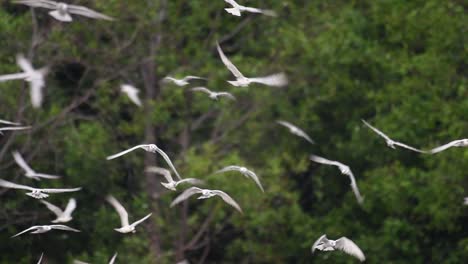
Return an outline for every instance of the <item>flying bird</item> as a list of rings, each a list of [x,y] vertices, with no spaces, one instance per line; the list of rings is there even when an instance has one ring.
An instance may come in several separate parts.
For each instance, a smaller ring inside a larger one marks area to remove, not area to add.
[[[124,84],[120,86],[121,88],[121,92],[125,93],[132,102],[137,105],[137,106],[142,107],[142,103],[138,95],[139,91],[138,89],[131,85],[127,84]]]
[[[232,6],[232,8],[225,8],[226,12],[227,12],[235,16],[241,16],[241,12],[259,13],[264,15],[276,17],[277,15],[274,11],[270,10],[259,9],[257,8],[243,6],[239,4],[234,0],[226,0],[224,1]]]
[[[32,65],[21,53],[16,56],[17,65],[24,71],[21,73],[12,74],[0,76],[0,82],[12,80],[22,79],[30,83],[30,87],[31,103],[34,108],[38,108],[41,106],[43,97],[42,90],[45,85],[45,77],[49,71],[48,67],[44,67],[38,70],[34,69]]]
[[[167,83],[171,82],[180,87],[188,85],[190,80],[206,80],[206,78],[204,78],[196,76],[185,76],[185,77],[181,79],[177,79],[173,77],[169,76],[166,77],[162,80]]]
[[[452,147],[468,147],[468,139],[459,139],[461,140],[456,140],[446,144],[433,149],[428,152],[432,154],[433,154],[444,151],[445,150]]]
[[[166,162],[171,168],[178,178],[179,180],[183,180],[182,179],[176,169],[172,162],[166,153],[155,145],[156,144],[141,144],[116,154],[107,157],[107,160],[111,160],[124,155],[135,150],[140,148],[148,152],[154,153],[158,153],[163,157]]]
[[[129,232],[135,233],[136,231],[135,227],[144,221],[152,215],[152,212],[141,219],[131,224],[129,224],[128,214],[124,207],[113,197],[114,196],[109,195],[105,198],[116,210],[119,215],[121,222],[122,227],[113,229],[118,232],[123,233],[131,233]]]
[[[18,151],[13,151],[13,155],[14,159],[19,166],[25,171],[25,176],[32,179],[39,180],[42,178],[49,179],[56,179],[60,178],[60,176],[45,174],[35,172],[25,161],[21,155]]]
[[[311,249],[312,253],[317,249],[323,251],[332,251],[339,250],[357,258],[362,262],[365,260],[365,256],[359,247],[352,241],[346,237],[342,237],[336,240],[331,240],[327,239],[326,235],[322,235],[313,245]]]
[[[37,264],[41,264],[43,256],[43,254],[42,252],[39,260],[38,260]]]
[[[16,237],[27,232],[34,230],[31,234],[36,234],[45,233],[52,230],[53,229],[69,231],[77,232],[81,232],[81,231],[67,226],[65,225],[41,225],[37,226],[33,226],[27,229],[22,231],[11,237],[11,238]]]
[[[227,92],[214,92],[204,87],[196,87],[189,90],[193,91],[197,91],[205,93],[209,95],[209,99],[210,98],[214,100],[218,100],[220,96],[221,97],[225,97],[232,100],[236,100],[236,99],[231,93]]]
[[[18,123],[17,123],[5,120],[0,119],[0,124],[11,125],[18,126],[22,124]]]
[[[264,191],[259,179],[256,174],[252,171],[247,169],[247,168],[239,166],[233,166],[235,165],[231,166],[228,166],[222,169],[215,172],[215,174],[222,173],[230,171],[237,171],[244,175],[245,177],[250,178],[254,181],[261,190],[263,193]]]
[[[117,257],[118,253],[116,252],[113,256],[109,262],[109,264],[114,264],[115,260]]]
[[[74,14],[91,18],[112,21],[115,19],[113,18],[83,6],[66,4],[67,3],[44,0],[17,0],[12,2],[18,4],[23,4],[32,7],[39,7],[53,10],[48,13],[57,20],[63,22],[72,22],[73,20],[71,14]]]
[[[201,188],[196,187],[192,187],[187,189],[177,197],[174,199],[170,206],[171,207],[172,207],[181,202],[187,199],[191,196],[195,194],[202,194],[196,199],[206,199],[214,196],[218,196],[222,198],[224,202],[228,203],[230,205],[236,209],[242,214],[242,210],[235,200],[230,197],[229,195],[224,192],[217,190],[199,189]]]
[[[38,199],[42,199],[50,196],[46,193],[58,193],[71,192],[75,192],[81,190],[81,187],[76,188],[58,189],[47,189],[35,188],[10,182],[2,179],[0,179],[0,187],[16,189],[19,189],[31,191],[31,192],[25,194],[27,195],[34,198]]]
[[[361,195],[357,186],[355,178],[351,170],[348,166],[336,161],[332,161],[318,156],[312,155],[311,154],[310,158],[312,161],[323,164],[336,166],[340,169],[341,173],[349,176],[351,183],[351,187],[358,202],[358,203],[362,204],[363,200],[363,198]]]
[[[40,202],[46,205],[48,209],[54,213],[57,217],[57,219],[53,220],[52,223],[65,223],[70,221],[74,218],[71,216],[76,207],[76,201],[74,198],[70,198],[68,203],[64,211],[60,208],[46,201],[42,200]]]
[[[263,84],[268,86],[272,86],[281,87],[287,85],[288,81],[286,75],[283,73],[274,74],[269,76],[256,78],[248,78],[243,75],[236,67],[225,55],[218,43],[217,44],[217,49],[219,54],[222,61],[231,73],[236,77],[236,81],[227,81],[232,85],[238,87],[246,87],[250,85],[248,84],[254,83],[258,83]]]
[[[427,153],[426,151],[420,150],[402,143],[395,141],[391,139],[386,135],[382,132],[376,128],[372,126],[367,122],[364,120],[362,120],[363,123],[370,128],[376,133],[385,139],[387,146],[391,148],[396,149],[395,145],[396,146],[399,146],[416,152],[423,153]]]
[[[174,181],[169,170],[163,168],[157,167],[151,166],[153,167],[147,167],[145,171],[147,172],[160,174],[164,176],[167,181],[166,183],[162,182],[161,183],[164,187],[170,190],[176,191],[176,187],[180,184],[184,183],[188,183],[194,185],[198,185],[203,184],[203,181],[193,178],[188,178],[177,181]]]
[[[289,129],[290,133],[294,134],[305,139],[312,144],[316,143],[303,131],[303,130],[292,124],[286,121],[284,121],[278,120],[277,123]]]

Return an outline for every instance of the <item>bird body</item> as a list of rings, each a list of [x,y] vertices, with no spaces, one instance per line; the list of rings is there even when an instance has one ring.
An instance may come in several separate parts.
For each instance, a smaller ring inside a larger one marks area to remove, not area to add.
[[[239,4],[234,0],[226,0],[224,1],[232,6],[231,8],[225,8],[225,11],[235,16],[241,16],[241,12],[260,13],[269,16],[273,16],[273,17],[277,16],[275,12],[271,10],[267,10],[256,8],[243,6]]]
[[[174,181],[169,170],[163,168],[157,167],[149,167],[144,171],[148,172],[160,174],[164,176],[167,181],[168,182],[161,182],[162,185],[166,188],[170,190],[176,191],[176,188],[179,184],[186,183],[198,185],[199,184],[203,184],[203,181],[199,180],[200,179],[190,178],[183,179],[176,181]]]
[[[56,219],[51,222],[54,223],[65,223],[70,221],[74,218],[71,216],[76,207],[76,201],[74,198],[70,198],[65,210],[62,210],[58,207],[46,201],[42,200],[40,202],[46,205],[48,209],[54,213],[57,217]]]
[[[247,169],[247,168],[239,166],[237,166],[231,165],[233,166],[228,166],[222,169],[215,172],[216,174],[231,171],[237,171],[239,172],[247,178],[251,178],[257,185],[261,190],[263,193],[264,191],[263,186],[262,186],[258,177],[253,171]]]
[[[129,224],[128,214],[124,207],[113,197],[114,196],[109,195],[105,198],[115,209],[119,215],[121,221],[121,225],[123,225],[119,228],[115,228],[114,230],[121,233],[131,233],[129,232],[135,233],[136,231],[136,226],[144,221],[152,215],[152,212],[141,219],[131,224]]]
[[[77,232],[81,232],[81,231],[67,226],[65,225],[40,225],[36,226],[33,226],[16,234],[11,238],[16,237],[27,232],[32,231],[31,234],[39,234],[48,232],[54,229],[60,230]]]
[[[136,105],[140,107],[142,107],[142,103],[138,95],[139,94],[139,90],[133,86],[128,84],[125,84],[121,85],[121,91],[126,94],[131,101]]]
[[[49,179],[57,179],[61,177],[59,176],[46,174],[38,173],[31,168],[25,161],[21,155],[18,151],[13,151],[13,156],[15,161],[25,172],[24,176],[25,176],[32,179],[39,180],[42,178]]]
[[[81,187],[76,188],[58,189],[45,189],[35,188],[10,182],[2,179],[0,179],[0,187],[16,189],[21,189],[30,191],[31,192],[25,194],[36,199],[41,199],[49,197],[50,196],[46,193],[58,193],[71,192],[75,192],[81,190]]]
[[[242,210],[235,200],[230,197],[229,195],[222,191],[216,190],[203,189],[196,187],[192,187],[187,189],[177,197],[174,199],[170,206],[172,207],[181,202],[187,199],[191,196],[196,194],[200,194],[200,196],[196,199],[206,199],[210,198],[214,196],[218,196],[222,198],[224,202],[228,203],[230,205],[240,212],[242,214]]]
[[[361,262],[365,260],[365,256],[359,247],[352,241],[346,237],[342,237],[337,240],[329,240],[324,233],[317,241],[315,241],[311,249],[312,253],[317,249],[323,251],[333,251],[338,250],[342,251],[359,259]]]
[[[180,87],[188,85],[190,80],[206,80],[206,78],[204,78],[196,76],[191,76],[186,76],[185,77],[181,79],[177,79],[173,77],[169,76],[166,77],[162,80],[167,83],[171,82]]]

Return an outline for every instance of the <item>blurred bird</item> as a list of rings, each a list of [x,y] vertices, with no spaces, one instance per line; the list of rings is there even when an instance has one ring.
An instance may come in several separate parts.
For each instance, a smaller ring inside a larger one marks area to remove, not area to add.
[[[358,202],[358,203],[362,204],[363,200],[356,183],[355,178],[352,172],[348,166],[336,161],[332,161],[318,156],[312,155],[311,154],[310,158],[312,161],[323,164],[337,166],[340,170],[342,174],[348,175],[351,181],[351,187],[353,191]]]
[[[39,180],[42,178],[49,179],[56,179],[60,178],[60,176],[45,174],[35,172],[25,161],[21,155],[18,151],[13,151],[12,153],[15,161],[25,172],[24,176],[25,176],[32,179]]]
[[[124,155],[135,150],[140,148],[148,152],[155,153],[159,153],[165,160],[167,164],[168,164],[179,179],[182,179],[177,171],[174,166],[170,159],[164,151],[159,148],[154,144],[141,144],[116,154],[107,157],[107,160],[111,160]]]
[[[446,144],[433,149],[429,151],[432,155],[433,154],[444,151],[445,150],[452,147],[468,147],[468,139],[459,139],[461,140],[456,140]]]
[[[337,240],[331,240],[327,239],[326,235],[322,235],[313,245],[311,249],[312,253],[317,249],[323,251],[330,251],[339,250],[344,252],[357,258],[362,262],[365,260],[365,256],[359,247],[352,241],[346,237],[342,237]]]
[[[118,254],[117,251],[113,256],[109,262],[109,264],[114,264],[116,258]]]
[[[287,85],[288,81],[286,75],[283,73],[274,74],[269,76],[256,78],[248,78],[243,75],[236,67],[225,55],[218,43],[217,44],[217,49],[219,54],[222,61],[231,73],[236,77],[237,81],[227,81],[232,85],[238,87],[246,87],[250,85],[248,84],[254,83],[258,83],[263,84],[269,86],[274,86],[281,87]]]
[[[12,80],[22,79],[30,83],[30,87],[31,103],[34,108],[38,108],[41,106],[43,97],[42,93],[42,89],[45,85],[45,81],[44,79],[47,74],[49,70],[48,67],[44,67],[38,70],[34,69],[31,64],[22,54],[18,54],[16,58],[17,63],[19,67],[23,70],[23,73],[19,73],[0,76],[0,82]]]
[[[39,260],[38,260],[37,264],[41,264],[43,256],[43,254],[42,252]]]
[[[188,183],[194,185],[198,185],[203,184],[203,181],[198,179],[192,178],[190,178],[182,179],[178,181],[174,181],[169,170],[163,168],[157,167],[151,166],[153,167],[147,167],[145,171],[147,172],[160,174],[164,176],[167,181],[166,183],[162,182],[161,183],[164,187],[170,190],[176,191],[176,187],[180,184],[184,183]]]
[[[68,203],[64,211],[63,211],[58,207],[46,201],[42,200],[40,202],[46,205],[48,209],[54,213],[57,217],[57,219],[53,220],[52,223],[65,223],[70,221],[73,219],[71,215],[76,208],[76,201],[74,198],[70,198]]]
[[[204,87],[197,87],[189,89],[192,91],[196,91],[203,92],[209,95],[209,99],[210,98],[214,100],[218,100],[220,96],[221,97],[227,97],[227,98],[232,100],[236,100],[236,99],[231,93],[225,92],[214,92]]]
[[[236,166],[228,166],[224,168],[215,172],[215,174],[222,173],[230,171],[237,171],[244,175],[245,177],[250,178],[254,181],[261,190],[263,193],[264,191],[264,190],[256,174],[252,171],[251,171],[244,167]]]
[[[181,79],[177,79],[170,76],[166,76],[168,77],[163,78],[163,81],[167,83],[171,82],[178,86],[185,86],[189,84],[189,81],[194,80],[206,80],[206,78],[204,78],[196,76],[187,76]]]
[[[5,120],[0,119],[0,124],[11,125],[18,126],[22,124],[18,123],[17,123]]]
[[[41,225],[37,226],[33,226],[25,230],[20,232],[10,238],[16,237],[24,233],[34,230],[31,234],[36,234],[45,233],[52,230],[53,229],[69,231],[77,232],[81,232],[81,231],[67,226],[65,225]]]
[[[62,2],[58,2],[46,0],[17,0],[12,2],[18,4],[23,4],[32,7],[39,7],[54,10],[48,13],[57,20],[63,22],[69,22],[73,21],[71,14],[74,14],[91,18],[112,21],[115,19],[108,16],[90,9],[86,7],[77,5],[70,5]]]
[[[171,207],[172,207],[181,202],[187,199],[191,196],[195,194],[202,194],[196,199],[206,199],[215,196],[220,196],[223,200],[225,202],[232,206],[236,209],[241,213],[242,213],[242,209],[240,207],[229,195],[224,192],[217,190],[199,189],[201,188],[196,187],[192,187],[187,189],[177,197],[174,199],[170,206]]]
[[[138,95],[139,91],[138,89],[131,85],[127,84],[123,84],[122,86],[121,84],[121,92],[125,93],[131,101],[135,104],[140,107],[142,107],[142,103]]]
[[[71,192],[75,192],[81,190],[81,187],[77,188],[57,189],[45,189],[35,188],[10,182],[2,179],[0,179],[0,187],[16,189],[19,189],[31,191],[30,193],[25,194],[29,196],[37,199],[41,199],[49,197],[50,196],[46,193],[58,193]]]
[[[226,11],[231,14],[235,16],[241,16],[241,12],[260,13],[265,15],[270,16],[276,17],[277,15],[274,11],[255,8],[243,6],[238,4],[238,3],[233,0],[226,0],[224,1],[232,6],[232,8],[225,8]]]
[[[152,215],[152,212],[141,219],[131,224],[129,224],[128,214],[124,207],[113,197],[114,196],[109,195],[105,198],[115,209],[119,215],[121,222],[122,227],[113,229],[118,232],[123,233],[131,233],[129,232],[135,233],[136,231],[136,226],[144,221]]]
[[[395,146],[399,146],[416,152],[423,153],[427,153],[426,151],[420,150],[402,143],[395,141],[391,139],[386,135],[382,132],[376,128],[372,126],[364,120],[362,120],[363,123],[370,128],[376,133],[385,139],[386,141],[387,146],[391,148],[396,149]]]
[[[301,129],[290,123],[286,121],[278,120],[277,123],[289,129],[290,133],[296,135],[305,139],[312,144],[314,144],[314,141]]]

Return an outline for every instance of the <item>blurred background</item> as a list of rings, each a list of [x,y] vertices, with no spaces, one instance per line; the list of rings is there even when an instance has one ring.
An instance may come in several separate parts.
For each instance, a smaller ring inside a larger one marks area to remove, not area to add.
[[[43,251],[45,263],[72,263],[73,259],[94,263],[106,263],[115,252],[119,253],[116,263],[176,263],[185,259],[190,263],[357,263],[356,259],[339,252],[310,252],[311,244],[324,233],[334,240],[345,235],[361,247],[369,263],[466,263],[468,256],[468,206],[463,206],[463,198],[468,195],[468,148],[453,148],[435,155],[423,155],[401,149],[392,149],[360,121],[365,119],[394,139],[422,149],[428,149],[468,136],[468,2],[458,0],[391,0],[333,1],[239,0],[239,4],[276,10],[278,18],[245,13],[239,18],[226,13],[224,1],[143,0],[133,1],[104,0],[69,2],[81,4],[117,19],[114,23],[75,16],[72,24],[55,21],[46,11],[0,0],[0,74],[19,72],[14,55],[24,53],[37,68],[48,64],[52,69],[47,77],[42,109],[31,108],[28,84],[21,81],[0,82],[0,118],[34,126],[30,131],[5,133],[0,139],[0,179],[44,188],[83,187],[81,192],[53,195],[47,200],[63,208],[70,197],[77,198],[77,207],[69,226],[80,229],[81,233],[54,232],[10,238],[14,234],[33,225],[50,223],[55,217],[45,206],[18,190],[0,189],[0,263],[35,263]],[[224,190],[242,206],[243,216],[217,198],[202,200],[192,199],[173,208],[168,206],[184,187],[173,193],[160,186],[161,176],[144,172],[146,166],[167,166],[162,157],[140,150],[113,161],[106,161],[107,156],[141,143],[155,143],[170,156],[181,175],[206,180],[206,188]],[[238,89],[225,81],[235,79],[222,63],[216,50],[218,40],[225,53],[246,76],[263,76],[282,71],[286,72],[290,81],[288,87],[276,88],[258,85]],[[132,222],[153,211],[153,216],[132,234],[123,235],[114,231],[120,223],[117,213],[103,198],[112,193],[128,210]],[[337,168],[313,163],[308,159],[311,153],[350,165],[365,201],[362,206],[357,203],[346,178]],[[25,177],[10,155],[13,150],[19,150],[36,171],[64,176],[61,180],[35,182]],[[256,172],[265,188],[265,194],[240,174],[212,174],[227,165],[244,166]],[[190,92],[187,88],[201,85],[216,91],[230,91],[237,97],[236,103],[228,100],[213,101],[203,94]],[[198,75],[209,79],[184,87],[160,82],[166,76]],[[274,122],[279,119],[289,121],[305,130],[317,144],[311,145]],[[138,87],[145,106],[138,108],[119,89],[123,82]]]

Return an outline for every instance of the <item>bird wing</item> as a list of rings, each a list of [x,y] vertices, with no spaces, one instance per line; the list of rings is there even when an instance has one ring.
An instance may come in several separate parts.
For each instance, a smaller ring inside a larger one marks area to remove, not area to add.
[[[39,189],[41,192],[46,193],[56,193],[73,192],[80,191],[81,189],[81,187],[77,187],[79,188],[57,188],[43,189]]]
[[[39,173],[34,173],[34,176],[41,177],[39,178],[52,179],[58,179],[62,177],[60,176],[47,174]]]
[[[121,222],[122,227],[128,226],[129,225],[128,214],[124,207],[111,195],[107,195],[106,199],[116,210],[119,215]]]
[[[13,125],[18,126],[22,124],[18,123],[17,123],[5,120],[0,119],[0,123],[3,124],[9,125]]]
[[[20,232],[11,237],[12,238],[16,237],[27,232],[38,228],[40,226],[33,226]]]
[[[16,59],[18,66],[26,73],[32,73],[35,71],[30,62],[25,58],[23,54],[17,54]]]
[[[254,180],[254,181],[258,186],[260,188],[263,193],[264,191],[263,186],[262,186],[258,177],[253,171],[249,170],[248,170],[246,174],[251,178]]]
[[[157,147],[156,146],[156,151],[163,157],[166,162],[170,167],[176,175],[179,180],[181,180],[182,179],[178,172],[177,171],[175,167],[168,156],[164,151]]]
[[[147,215],[141,219],[137,221],[136,221],[130,225],[134,227],[138,225],[147,219],[153,214],[151,213]]]
[[[218,96],[226,97],[232,100],[236,101],[236,97],[231,94],[232,93],[226,92],[218,92],[218,94],[217,92]]]
[[[278,120],[277,123],[286,127],[292,132],[293,131],[297,131],[297,132],[293,134],[296,134],[298,136],[302,137],[311,143],[314,144],[314,142],[303,130],[292,124],[286,121]]]
[[[27,164],[21,155],[18,151],[13,151],[12,154],[14,158],[14,159],[19,166],[27,173],[35,174],[33,173],[35,173],[33,169]]]
[[[227,166],[222,169],[215,172],[215,174],[222,173],[229,171],[240,171],[241,166],[240,168],[240,166],[230,165],[232,166]]]
[[[0,131],[7,131],[20,130],[24,130],[29,129],[32,127],[30,126],[24,126],[20,127],[6,127],[0,128]]]
[[[76,200],[74,198],[70,198],[68,203],[63,214],[70,216],[71,216],[72,212],[76,209]]]
[[[142,106],[142,103],[138,95],[138,90],[134,91],[130,91],[126,93],[130,100],[135,104],[140,107]]]
[[[234,7],[238,7],[240,5],[238,3],[233,0],[224,0],[224,1]]]
[[[176,182],[176,186],[180,185],[178,184],[188,183],[194,185],[201,185],[205,183],[201,180],[193,178],[187,178]]]
[[[457,140],[450,142],[444,145],[434,148],[433,149],[429,151],[432,154],[434,154],[445,150],[456,145],[459,141],[460,140]]]
[[[369,124],[369,123],[362,119],[362,122],[376,133],[385,139],[390,141],[394,141],[391,139],[385,134],[381,131]]]
[[[394,141],[394,144],[401,147],[417,152],[422,153],[427,153],[429,152],[418,149],[415,148],[400,142]]]
[[[38,260],[37,264],[41,264],[43,256],[43,254],[42,252],[39,260]]]
[[[109,264],[114,264],[116,258],[118,254],[117,251],[113,256],[109,262]]]
[[[35,189],[34,188],[27,186],[14,183],[1,179],[0,180],[0,186],[6,188],[20,189],[27,190],[31,191]]]
[[[260,13],[269,16],[275,17],[278,15],[272,10],[268,10],[262,9],[251,7],[242,6],[241,9],[243,11],[244,11],[252,13]]]
[[[355,195],[356,199],[357,199],[358,203],[362,204],[363,200],[363,197],[361,195],[356,182],[355,177],[351,171],[350,170],[347,174],[349,177],[351,181],[351,186],[352,190]]]
[[[16,74],[12,74],[2,75],[0,77],[0,82],[2,82],[11,80],[24,79],[28,77],[29,75],[26,73],[14,73]]]
[[[245,78],[243,75],[230,60],[226,57],[219,44],[218,42],[217,44],[217,49],[219,54],[222,61],[231,73],[237,78]]]
[[[64,212],[58,207],[46,201],[42,200],[38,201],[44,204],[44,205],[58,217],[60,217]]]
[[[164,168],[152,166],[145,169],[147,170],[144,171],[148,172],[155,173],[163,175],[165,179],[169,182],[172,182],[173,180],[172,176],[170,171]]]
[[[57,5],[57,2],[45,0],[16,0],[18,1],[13,1],[13,3],[18,4],[22,4],[27,5],[33,7],[41,7],[51,9],[56,9]]]
[[[315,250],[319,244],[325,240],[328,240],[326,236],[326,234],[323,235],[315,241],[311,248],[312,253],[314,253]]]
[[[107,157],[106,159],[109,160],[111,160],[124,155],[135,150],[144,146],[147,146],[145,145],[138,145],[136,146],[135,146],[131,148],[118,153]]]
[[[336,243],[335,248],[336,248],[345,252],[346,253],[351,255],[359,259],[361,262],[365,260],[365,256],[361,250],[354,242],[349,239],[345,237],[342,237],[335,241],[337,242]]]
[[[242,210],[235,200],[229,196],[229,195],[222,191],[216,190],[212,190],[212,192],[219,196],[227,203],[232,206],[236,209],[241,213],[243,213]]]
[[[198,91],[203,92],[207,94],[211,94],[212,92],[208,89],[205,87],[197,87],[189,89],[192,91]]]
[[[264,84],[268,86],[272,86],[279,87],[286,86],[288,83],[288,79],[285,73],[276,73],[278,74],[269,75],[269,76],[253,78],[249,78],[251,82],[256,83]]]
[[[341,163],[336,161],[332,161],[315,155],[310,155],[310,159],[315,162],[328,165],[341,166],[345,166],[345,165]]]
[[[70,227],[65,225],[51,225],[49,226],[53,229],[61,230],[70,231],[77,232],[81,232],[81,231]]]
[[[43,88],[45,84],[43,79],[42,78],[40,79],[35,79],[30,82],[30,89],[31,103],[34,108],[38,108],[42,105],[43,95],[42,88]]]
[[[174,199],[171,204],[170,207],[172,207],[181,202],[187,199],[191,196],[198,193],[202,192],[202,189],[201,189],[197,187],[191,187],[187,189]]]
[[[181,80],[186,81],[188,81],[196,79],[202,80],[206,80],[206,78],[196,76],[188,75],[190,76],[186,76]]]
[[[88,8],[83,6],[73,5],[69,5],[68,7],[68,11],[73,14],[77,14],[79,15],[88,17],[96,19],[101,19],[111,21],[115,20],[115,19],[111,17],[104,14],[100,13]]]
[[[170,76],[167,76],[163,78],[163,81],[167,83],[168,82],[172,81],[172,82],[176,81],[176,79]]]

